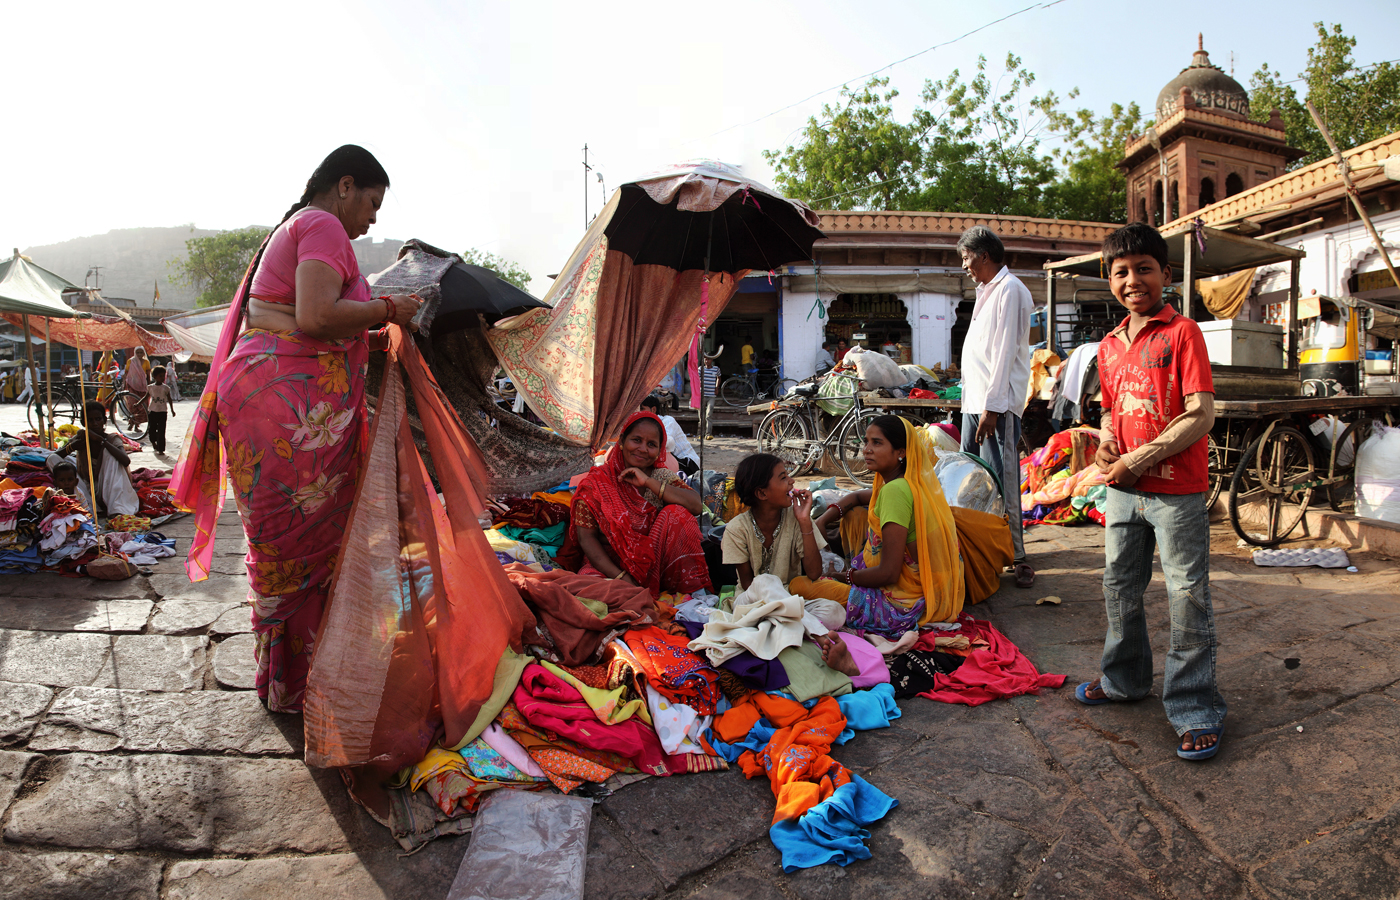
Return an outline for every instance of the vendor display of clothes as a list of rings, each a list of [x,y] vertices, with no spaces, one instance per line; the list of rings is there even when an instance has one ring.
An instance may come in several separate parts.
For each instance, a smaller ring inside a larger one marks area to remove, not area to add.
[[[1094,428],[1076,428],[1056,433],[1047,444],[1024,459],[1021,465],[1021,500],[1023,524],[1043,523],[1069,525],[1091,522],[1102,525],[1104,521],[1102,506],[1107,500],[1106,474],[1095,465],[1093,459],[1098,447],[1098,430]]]
[[[932,623],[897,647],[846,631],[842,604],[794,596],[776,575],[761,574],[742,593],[730,585],[689,593],[654,593],[627,581],[568,571],[552,565],[551,533],[567,529],[573,493],[563,484],[553,491],[492,500],[487,542],[533,618],[521,635],[525,664],[509,674],[499,711],[486,727],[455,748],[434,744],[419,763],[398,773],[399,792],[421,792],[448,819],[472,815],[483,795],[494,790],[554,790],[597,796],[637,779],[723,770],[736,763],[749,778],[767,777],[776,800],[770,835],[787,871],[833,862],[841,866],[870,856],[868,826],[884,817],[899,802],[833,759],[830,750],[863,730],[885,728],[902,714],[895,700],[918,697],[972,705],[1061,685],[1065,676],[1043,674],[997,629],[964,613],[953,621]],[[730,476],[707,471],[699,482],[711,517],[720,523],[738,512]],[[846,650],[841,672],[829,666],[817,639],[838,641]],[[394,808],[413,807],[400,796]]]

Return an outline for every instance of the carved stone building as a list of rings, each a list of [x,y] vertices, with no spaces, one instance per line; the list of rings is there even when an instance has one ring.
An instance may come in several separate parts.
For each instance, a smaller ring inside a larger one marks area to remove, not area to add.
[[[1126,171],[1129,219],[1160,226],[1282,175],[1288,163],[1301,157],[1304,152],[1286,145],[1283,121],[1276,109],[1267,124],[1249,120],[1249,92],[1227,73],[1212,64],[1200,38],[1190,65],[1164,87],[1157,98],[1155,127],[1128,141],[1120,167]]]

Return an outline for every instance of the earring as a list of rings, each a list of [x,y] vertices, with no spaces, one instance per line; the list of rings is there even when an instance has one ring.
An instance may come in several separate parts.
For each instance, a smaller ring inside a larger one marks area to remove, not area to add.
[[[345,199],[347,195],[344,193],[340,193],[339,196],[340,199]]]

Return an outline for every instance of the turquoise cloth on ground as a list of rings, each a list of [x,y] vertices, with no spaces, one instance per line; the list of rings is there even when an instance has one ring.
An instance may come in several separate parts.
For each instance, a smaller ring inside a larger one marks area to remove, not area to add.
[[[881,683],[868,690],[861,690],[836,698],[842,712],[846,716],[849,729],[860,731],[887,728],[893,720],[902,717],[902,712],[896,703],[892,685],[888,683]]]
[[[471,773],[475,778],[485,781],[508,782],[535,782],[547,780],[545,778],[530,776],[519,769],[479,737],[463,747],[460,751]]]
[[[831,797],[809,810],[796,820],[779,821],[770,827],[770,838],[781,853],[784,873],[833,862],[844,867],[854,861],[871,858],[872,854],[864,842],[871,835],[864,827],[882,818],[899,803],[867,782],[857,774],[851,773],[851,782],[836,789]]]
[[[568,522],[564,521],[545,528],[522,528],[511,526],[502,526],[497,529],[501,534],[512,540],[553,548],[555,552],[563,545]]]

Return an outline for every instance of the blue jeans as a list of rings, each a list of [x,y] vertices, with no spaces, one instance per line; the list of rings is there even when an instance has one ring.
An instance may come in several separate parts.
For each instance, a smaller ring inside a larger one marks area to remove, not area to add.
[[[1166,582],[1171,636],[1165,667],[1163,702],[1168,718],[1178,733],[1220,726],[1226,714],[1226,704],[1216,687],[1216,639],[1209,590],[1209,524],[1204,493],[1169,495],[1109,487],[1106,505],[1106,559],[1103,583],[1108,625],[1102,660],[1101,689],[1112,700],[1137,700],[1149,695],[1153,679],[1152,653],[1144,612],[1144,594],[1151,580],[1153,549],[1156,544]]]
[[[1021,434],[1021,418],[1009,413],[1000,413],[994,436],[979,445],[974,440],[982,415],[974,413],[962,413],[961,448],[965,452],[980,456],[996,474],[1001,484],[1013,546],[1013,565],[1025,562],[1021,508],[1019,449]]]

